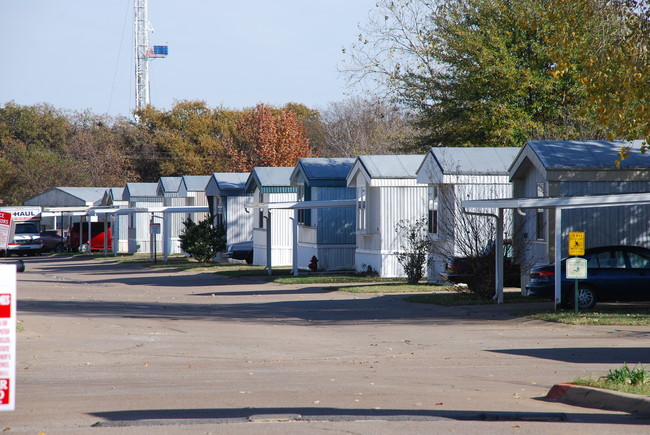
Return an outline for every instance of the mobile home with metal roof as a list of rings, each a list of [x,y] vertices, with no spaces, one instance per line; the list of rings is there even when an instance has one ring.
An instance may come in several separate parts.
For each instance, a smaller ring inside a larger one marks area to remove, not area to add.
[[[417,172],[417,182],[428,185],[428,228],[431,246],[428,280],[432,282],[441,282],[441,276],[448,261],[455,256],[476,255],[488,242],[496,239],[496,219],[492,216],[497,209],[478,210],[483,216],[469,215],[463,212],[459,202],[464,200],[490,198],[508,198],[512,196],[512,187],[510,183],[508,170],[520,148],[512,147],[496,148],[446,147],[430,148]],[[505,238],[510,238],[512,234],[512,218],[508,217],[504,226]]]
[[[417,183],[416,173],[424,157],[423,155],[368,155],[358,157],[347,177],[347,185],[355,190],[356,206],[355,214],[356,240],[355,262],[357,272],[376,272],[383,277],[404,277],[405,273],[396,255],[402,248],[402,243],[396,231],[397,226],[400,222],[410,225],[427,218],[428,185]]]
[[[91,207],[101,205],[105,193],[108,187],[55,187],[41,194],[35,196],[25,201],[23,205],[30,206],[39,206],[44,209],[51,208],[57,208],[57,212],[47,213],[51,216],[43,217],[41,221],[41,229],[60,229],[67,230],[73,222],[79,222],[80,218],[79,214],[83,211]]]
[[[354,269],[356,244],[355,237],[355,216],[353,207],[325,207],[327,208],[298,209],[297,214],[298,229],[297,234],[297,266],[306,270],[314,258],[318,270],[337,270]],[[351,158],[301,158],[291,174],[291,184],[297,188],[296,196],[298,203],[351,199],[355,198],[355,189],[347,187],[346,178],[355,161]]]
[[[128,216],[128,253],[147,253],[152,252],[152,246],[150,240],[150,223],[160,223],[163,215],[155,213],[135,213]],[[159,207],[163,205],[163,197],[158,194],[158,183],[127,183],[124,189],[122,200],[127,202],[127,208],[138,208]],[[156,247],[157,253],[162,251],[161,239],[160,234],[155,236],[156,243],[160,244],[160,248]]]
[[[272,209],[264,206],[272,203],[295,202],[297,189],[291,185],[290,177],[294,169],[293,167],[255,167],[246,181],[246,192],[252,195],[252,203],[259,204],[263,206],[248,209],[253,213],[253,246],[254,252],[253,265],[267,265],[268,253],[271,257],[271,266],[287,266],[292,265],[293,257],[293,211],[288,209]]]
[[[552,198],[650,192],[650,157],[640,153],[638,145],[633,147],[629,155],[617,168],[615,162],[618,158],[618,151],[631,143],[620,141],[529,141],[518,153],[508,172],[513,186],[513,198]],[[580,208],[564,210],[562,220],[563,224],[562,237],[568,237],[569,231],[585,232],[586,248],[609,245],[622,244],[650,247],[650,206],[646,205],[594,208]],[[516,237],[516,246],[523,255],[522,268],[528,269],[536,264],[552,262],[555,255],[553,244],[548,242],[555,238],[555,218],[553,213],[541,208],[524,210],[514,215],[516,228],[521,228]],[[566,256],[568,246],[562,246],[561,256]]]
[[[226,244],[237,243],[252,240],[253,234],[253,218],[254,214],[246,210],[246,204],[252,200],[252,194],[246,192],[246,183],[250,173],[214,173],[211,177],[206,188],[206,195],[211,214],[214,218],[214,225],[223,225],[226,231]]]

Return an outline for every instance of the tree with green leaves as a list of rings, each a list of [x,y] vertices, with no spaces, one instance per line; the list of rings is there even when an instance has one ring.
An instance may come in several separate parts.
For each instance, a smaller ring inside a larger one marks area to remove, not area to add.
[[[553,39],[557,23],[548,16],[551,0],[435,0],[429,1],[381,0],[352,50],[351,61],[346,70],[355,84],[375,80],[394,100],[416,110],[422,135],[422,146],[518,146],[531,139],[597,139],[606,137],[611,130],[596,122],[595,111],[588,107],[587,94],[578,71],[569,70],[558,75]]]
[[[597,121],[608,133],[608,139],[645,140],[641,150],[646,150],[650,134],[650,3],[646,0],[551,0],[547,18],[556,24],[550,39],[557,64],[554,74],[561,76],[568,74],[575,75],[585,90],[587,97],[586,109],[594,113]],[[621,159],[626,157],[626,148],[620,152]]]
[[[124,150],[121,132],[115,127],[122,122],[107,117],[81,113],[70,114],[56,109],[48,105],[21,106],[14,103],[8,103],[0,109],[0,191],[5,205],[20,205],[28,198],[57,186],[121,186],[133,176],[128,160],[124,156]]]
[[[235,128],[237,112],[219,108],[211,110],[204,101],[179,101],[168,111],[162,111],[150,106],[136,113],[139,120],[136,124],[146,138],[137,156],[146,161],[142,164],[156,165],[158,170],[149,181],[157,180],[161,176],[199,175],[228,170],[228,154],[224,144],[225,138],[229,138]]]

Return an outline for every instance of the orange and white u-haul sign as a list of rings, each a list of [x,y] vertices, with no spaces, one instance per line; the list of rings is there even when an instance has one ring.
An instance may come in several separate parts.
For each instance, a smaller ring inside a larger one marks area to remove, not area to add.
[[[11,411],[15,409],[16,384],[15,386],[16,359],[16,266],[12,264],[8,265],[0,265],[0,411]]]

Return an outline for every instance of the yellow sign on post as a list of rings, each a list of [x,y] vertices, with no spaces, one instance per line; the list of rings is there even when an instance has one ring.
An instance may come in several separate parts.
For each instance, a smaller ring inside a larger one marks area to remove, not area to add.
[[[569,241],[568,252],[570,256],[583,256],[585,253],[585,232],[569,232]]]

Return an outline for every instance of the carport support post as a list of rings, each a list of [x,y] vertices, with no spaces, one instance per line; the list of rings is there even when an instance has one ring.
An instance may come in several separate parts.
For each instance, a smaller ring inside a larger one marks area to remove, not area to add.
[[[562,211],[562,207],[555,207],[555,224],[554,245],[554,249],[555,263],[554,261],[555,273],[554,277],[555,279],[555,311],[557,311],[559,306],[561,303],[561,280],[562,276],[561,263],[561,239],[562,225],[561,221]]]
[[[271,243],[272,245],[271,222],[271,209],[270,206],[267,210],[267,214],[266,221],[267,219],[266,244],[266,249],[267,271],[268,275],[272,277],[272,260],[271,256],[272,248]]]
[[[293,221],[293,225],[292,258],[292,270],[293,276],[298,276],[298,263],[297,265],[298,259],[298,210],[296,207],[294,210],[294,215],[292,219]]]
[[[495,288],[498,304],[502,304],[504,295],[503,294],[504,272],[503,267],[503,223],[504,213],[502,208],[498,208],[497,226],[496,231],[497,233],[495,251]]]
[[[167,212],[163,212],[163,226],[162,230],[163,252],[163,262],[167,262],[170,254],[171,249],[170,244],[171,244],[170,221],[170,216]]]

